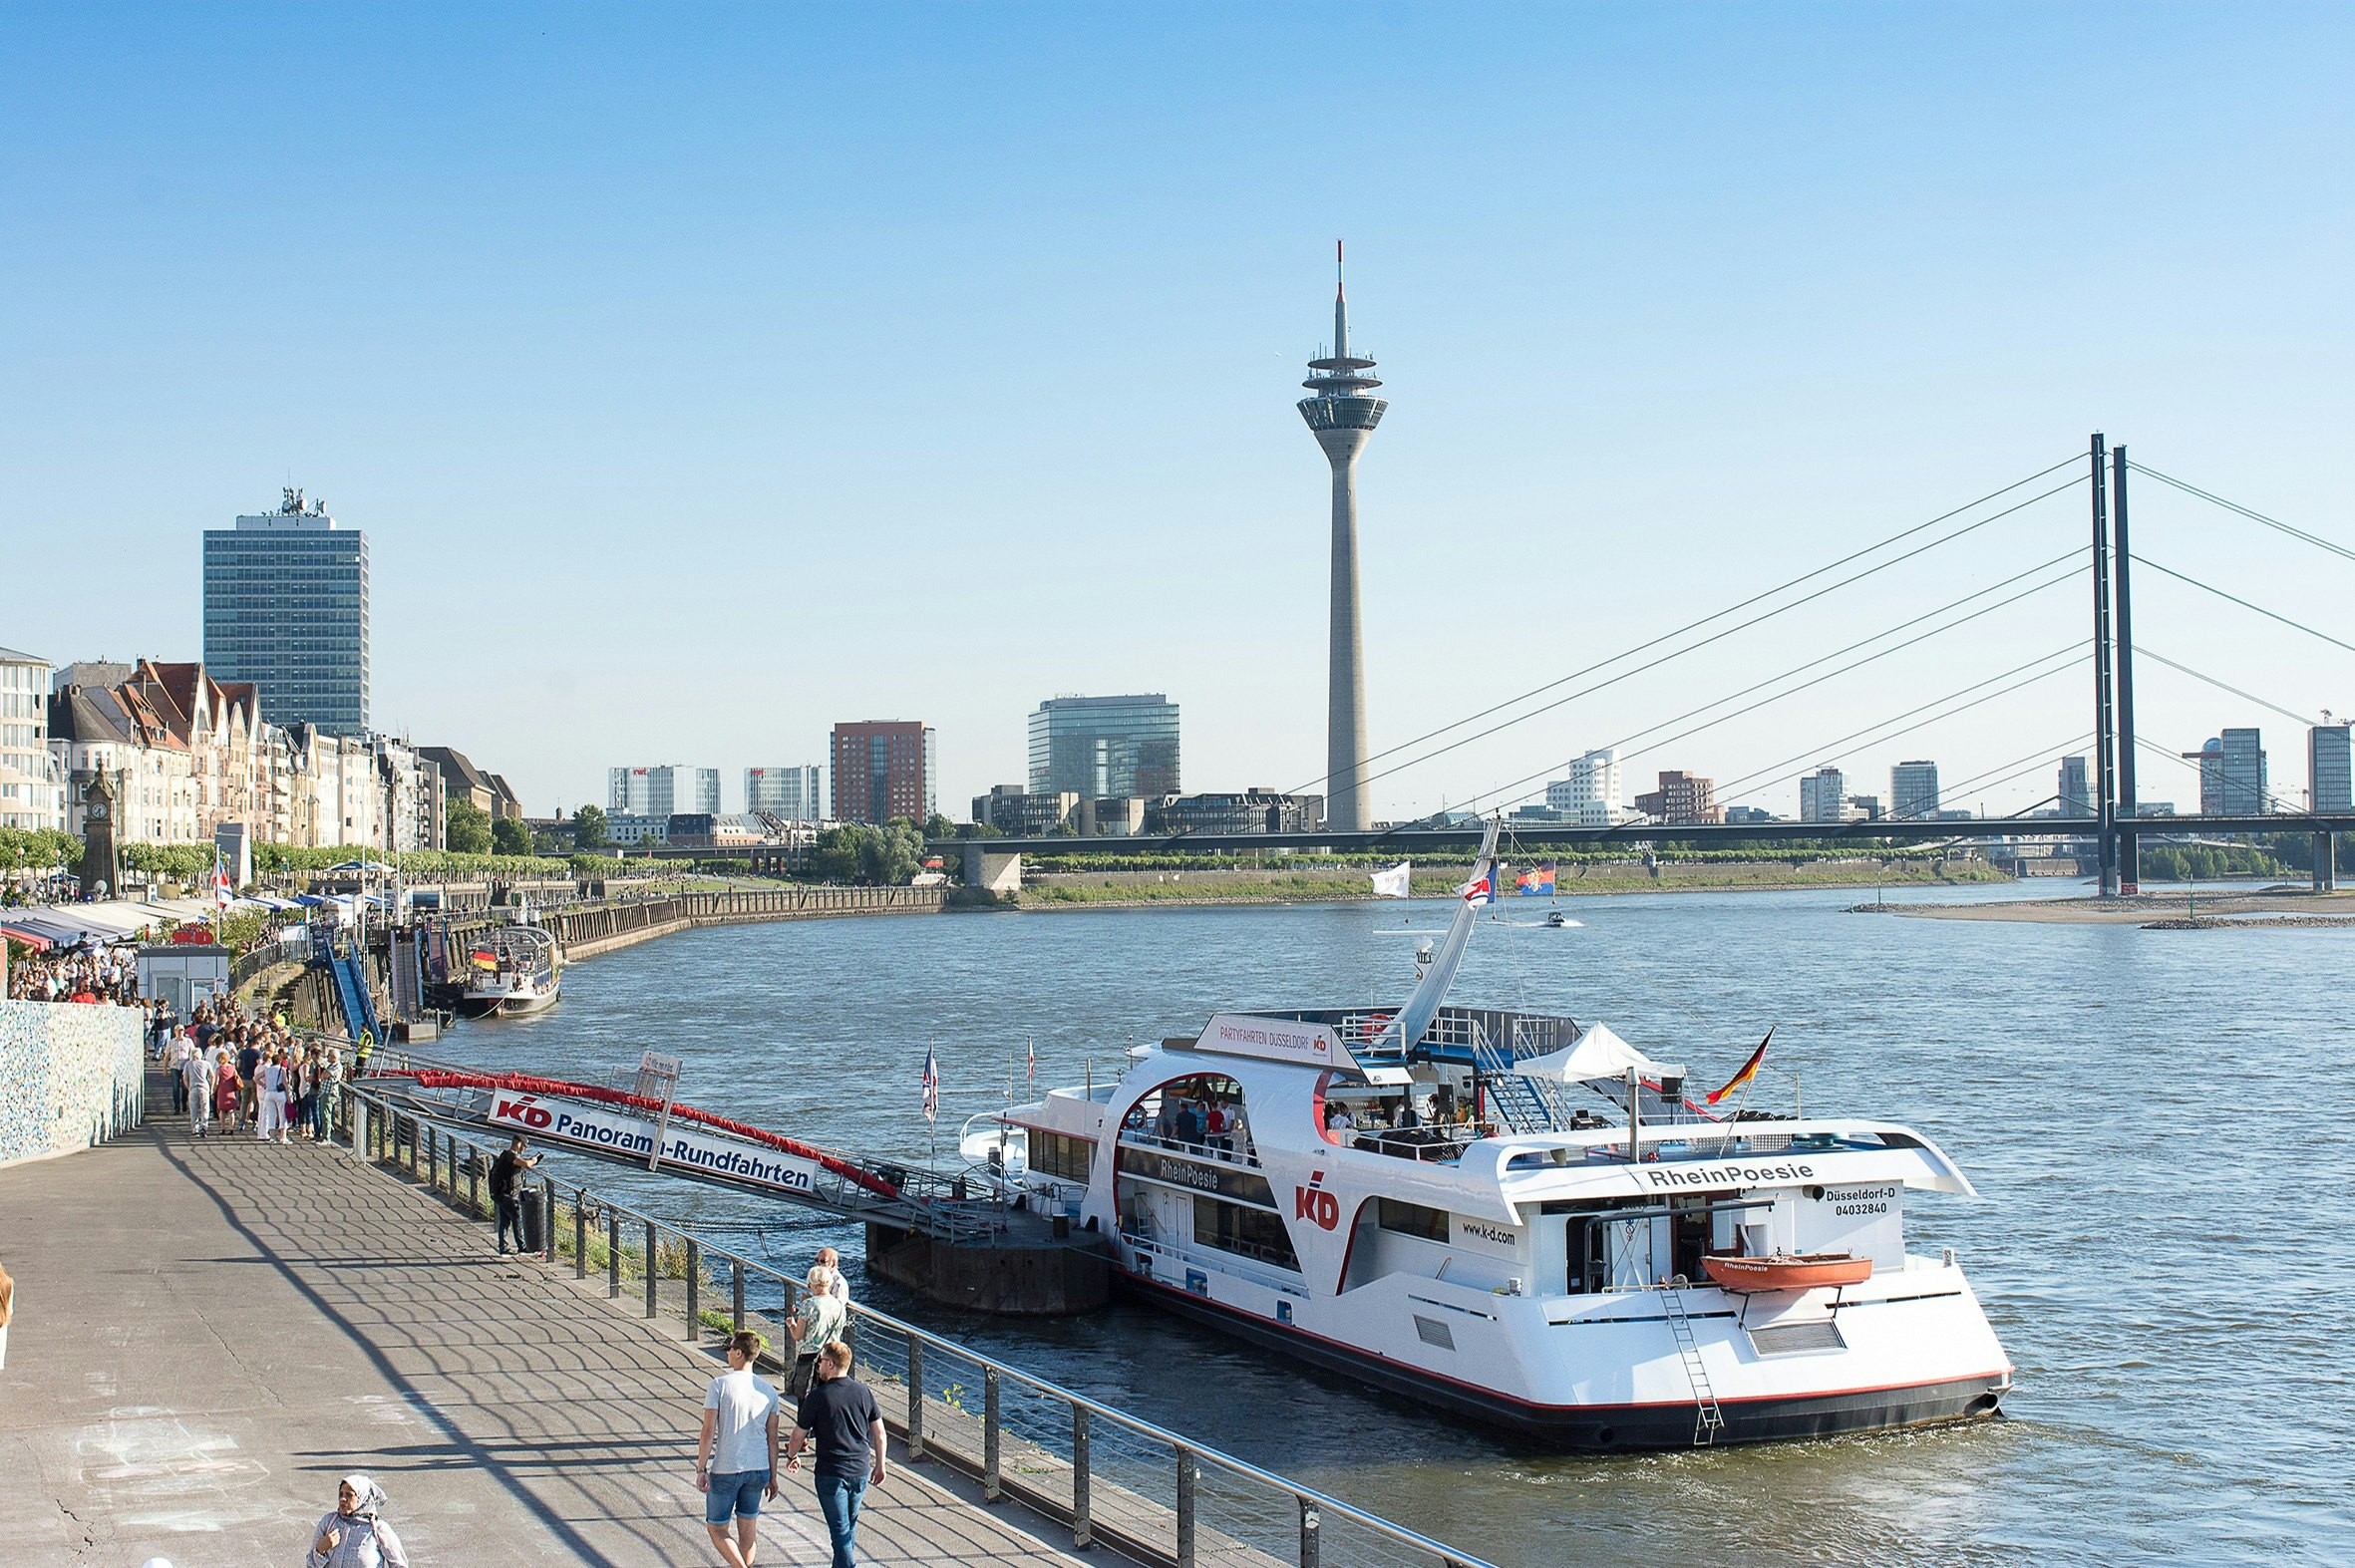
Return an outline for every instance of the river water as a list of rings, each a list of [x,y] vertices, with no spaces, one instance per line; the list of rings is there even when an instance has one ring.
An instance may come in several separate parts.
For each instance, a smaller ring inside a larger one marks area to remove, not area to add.
[[[2344,1561],[2355,1555],[2350,1368],[2355,1340],[2355,1044],[2343,984],[2355,931],[2181,931],[1851,915],[1853,889],[1562,899],[1582,929],[1483,924],[1453,1000],[1599,1018],[1655,1056],[1689,1062],[1697,1080],[1730,1070],[1776,1025],[1761,1103],[1788,1103],[1795,1087],[1814,1111],[1885,1117],[1920,1127],[1966,1166],[1982,1198],[1918,1197],[1906,1216],[1913,1251],[1957,1248],[2018,1371],[2006,1418],[1974,1427],[1804,1444],[1596,1458],[1553,1455],[1294,1365],[1138,1305],[1061,1323],[1014,1323],[963,1316],[859,1286],[876,1304],[1506,1565],[1602,1564]],[[840,1148],[922,1154],[919,1076],[928,1045],[941,1063],[943,1144],[966,1115],[1000,1105],[1034,1039],[1039,1087],[1117,1074],[1130,1043],[1195,1030],[1214,1009],[1403,998],[1415,943],[1388,928],[1440,926],[1449,910],[1424,902],[838,920],[687,932],[574,966],[550,1015],[454,1029],[441,1054],[487,1066],[594,1079],[657,1047],[686,1058],[681,1098]],[[854,1230],[747,1197],[582,1162],[560,1174],[756,1244],[796,1271],[823,1240],[842,1246],[857,1280]],[[2019,896],[2013,889],[1905,890],[1907,900]],[[1535,900],[1500,912],[1533,922]]]

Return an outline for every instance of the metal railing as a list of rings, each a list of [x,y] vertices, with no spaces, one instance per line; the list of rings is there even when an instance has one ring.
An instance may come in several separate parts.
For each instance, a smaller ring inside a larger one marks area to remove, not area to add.
[[[861,1379],[874,1391],[911,1461],[935,1462],[978,1481],[987,1501],[1010,1501],[1070,1530],[1075,1549],[1101,1544],[1156,1568],[1318,1568],[1325,1562],[1420,1568],[1492,1568],[1484,1560],[860,1303],[851,1303],[849,1335]],[[586,1190],[543,1178],[531,1183],[529,1201],[541,1210],[542,1255],[552,1263],[570,1257],[576,1281],[601,1271],[608,1298],[641,1297],[645,1319],[676,1321],[686,1342],[701,1346],[746,1328],[783,1347],[804,1290],[800,1280],[774,1266]],[[401,1169],[438,1197],[477,1217],[489,1217],[485,1151],[402,1106],[347,1083],[336,1132],[364,1162]],[[704,1306],[706,1286],[726,1292],[725,1309]]]

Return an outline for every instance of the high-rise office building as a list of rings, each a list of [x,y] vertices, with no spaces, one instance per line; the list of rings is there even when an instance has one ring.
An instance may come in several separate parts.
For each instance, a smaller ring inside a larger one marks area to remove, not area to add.
[[[2355,811],[2355,767],[2351,767],[2350,722],[2317,725],[2309,733],[2308,810],[2318,813]]]
[[[2226,728],[2205,743],[2200,752],[2185,756],[2199,763],[2201,813],[2207,815],[2259,815],[2271,810],[2266,755],[2261,746],[2261,732],[2255,728]]]
[[[1340,247],[1336,243],[1337,277],[1333,340],[1328,354],[1308,362],[1313,375],[1303,384],[1313,395],[1296,405],[1327,458],[1331,474],[1331,559],[1326,825],[1336,830],[1361,830],[1371,825],[1372,814],[1366,794],[1367,752],[1355,478],[1355,462],[1387,408],[1386,400],[1369,395],[1383,383],[1369,374],[1376,362],[1351,353],[1345,292],[1339,278]]]
[[[918,721],[861,721],[836,724],[831,737],[834,817],[841,821],[879,824],[899,817],[921,824],[936,810],[937,772],[935,731]]]
[[[64,772],[50,754],[47,725],[52,668],[45,658],[0,648],[0,827],[62,830],[66,824]]]
[[[320,503],[289,487],[277,512],[237,516],[233,528],[203,530],[203,663],[214,679],[257,686],[263,722],[284,728],[307,723],[332,736],[358,736],[368,729],[370,684],[368,556],[364,531],[341,527]]]
[[[1891,770],[1890,814],[1897,819],[1934,819],[1940,808],[1937,765],[1931,761],[1909,761],[1897,764]]]
[[[2056,787],[2056,807],[2059,815],[2070,818],[2089,818],[2096,815],[2092,797],[2087,758],[2081,756],[2065,756],[2060,762]]]
[[[1546,787],[1546,806],[1587,826],[1610,826],[1629,820],[1630,812],[1622,803],[1623,795],[1621,765],[1615,749],[1605,748],[1588,752],[1570,762],[1568,780],[1551,782]]]
[[[1800,782],[1800,820],[1804,822],[1848,820],[1850,816],[1845,774],[1837,767],[1825,766],[1812,776],[1803,777]]]
[[[1059,697],[1044,701],[1028,718],[1028,792],[1039,794],[1069,792],[1088,798],[1139,797],[1154,799],[1179,792],[1179,708],[1161,693],[1106,697]]]
[[[609,771],[608,812],[663,818],[675,813],[720,812],[720,775],[718,770],[667,765],[636,768],[614,768]]]
[[[822,768],[816,764],[804,766],[748,768],[744,777],[746,811],[794,821],[814,821],[825,817],[825,804],[821,789]]]

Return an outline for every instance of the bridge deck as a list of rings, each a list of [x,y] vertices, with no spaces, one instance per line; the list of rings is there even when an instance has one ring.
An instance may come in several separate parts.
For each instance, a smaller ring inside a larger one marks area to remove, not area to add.
[[[0,1171],[0,1246],[19,1290],[0,1392],[0,1535],[33,1562],[137,1562],[159,1553],[180,1566],[299,1560],[308,1529],[331,1504],[337,1475],[363,1469],[391,1493],[389,1517],[416,1561],[699,1562],[712,1559],[691,1474],[701,1392],[716,1363],[558,1272],[492,1256],[488,1233],[424,1195],[320,1147],[259,1145],[246,1136],[192,1141],[167,1110],[145,1132],[84,1154]],[[986,1510],[940,1485],[938,1466],[895,1470],[861,1519],[862,1561],[978,1565],[1073,1561],[1015,1510]],[[826,1538],[804,1472],[763,1517],[764,1562],[824,1563]]]

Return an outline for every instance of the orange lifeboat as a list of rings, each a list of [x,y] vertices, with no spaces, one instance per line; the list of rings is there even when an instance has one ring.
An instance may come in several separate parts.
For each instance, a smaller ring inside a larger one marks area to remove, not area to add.
[[[1740,1293],[1791,1291],[1851,1285],[1866,1281],[1874,1270],[1871,1260],[1844,1253],[1804,1255],[1779,1254],[1763,1257],[1713,1255],[1702,1258],[1704,1271],[1723,1288]]]

